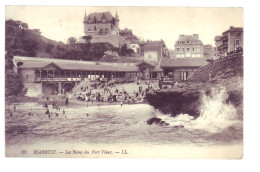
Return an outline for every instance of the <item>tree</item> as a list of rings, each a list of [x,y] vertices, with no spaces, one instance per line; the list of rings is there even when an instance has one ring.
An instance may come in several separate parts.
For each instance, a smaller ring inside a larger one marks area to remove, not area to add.
[[[92,36],[83,36],[82,39],[84,39],[86,43],[90,43],[90,42],[92,38]]]
[[[56,47],[52,44],[47,44],[46,51],[47,53],[52,54],[52,48]]]
[[[77,39],[74,37],[69,37],[67,41],[68,44],[72,44],[76,43]]]
[[[128,55],[132,55],[130,54],[134,53],[134,50],[130,49],[128,49],[126,44],[124,44],[121,48],[119,54],[120,55],[124,56]]]
[[[14,73],[15,72],[11,69],[7,69],[9,70],[6,70],[5,77],[5,95],[8,96],[20,95],[21,94],[24,87],[23,83],[18,74]]]
[[[27,51],[28,55],[27,53],[27,56],[34,57],[37,55],[37,51],[40,49],[40,45],[38,41],[31,39],[25,39],[27,40],[23,40],[22,49],[26,51]]]

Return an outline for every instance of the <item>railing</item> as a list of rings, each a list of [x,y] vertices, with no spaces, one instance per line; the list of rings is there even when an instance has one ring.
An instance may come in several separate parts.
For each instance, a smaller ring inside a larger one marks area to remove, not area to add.
[[[64,81],[69,82],[77,82],[82,81],[82,79],[82,78],[45,78],[36,77],[35,80],[35,82],[66,82]],[[109,80],[106,78],[88,78],[89,79],[91,80],[89,81],[105,81],[105,82]],[[87,78],[83,78],[84,79],[88,79]]]
[[[223,36],[222,35],[221,40],[225,40],[228,39],[228,36]]]
[[[60,82],[65,81],[63,82],[68,81],[73,82],[77,82],[82,80],[82,78],[44,78],[36,77],[35,80],[35,82]]]
[[[73,92],[81,86],[84,82],[89,80],[90,79],[84,78],[85,79],[81,80],[80,84],[79,82],[75,87],[73,87],[71,91]]]

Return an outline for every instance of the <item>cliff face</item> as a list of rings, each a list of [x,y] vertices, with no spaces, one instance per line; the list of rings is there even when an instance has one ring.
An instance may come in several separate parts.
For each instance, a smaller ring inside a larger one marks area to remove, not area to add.
[[[180,114],[188,114],[195,117],[200,117],[201,105],[205,103],[203,99],[205,96],[213,99],[218,96],[215,90],[224,90],[225,94],[223,98],[220,103],[229,104],[235,107],[238,114],[238,118],[243,119],[243,65],[242,58],[227,58],[214,62],[206,67],[202,68],[201,71],[197,71],[189,81],[194,81],[192,82],[188,82],[176,88],[170,89],[163,89],[159,91],[152,93],[148,93],[146,98],[147,98],[148,103],[165,114],[170,114],[173,116]],[[208,71],[213,71],[211,78],[208,77],[209,73]]]
[[[170,114],[173,116],[175,116],[182,113],[185,114],[189,114],[195,117],[199,117],[199,109],[196,107],[199,107],[201,101],[200,98],[200,90],[195,90],[193,91],[170,91],[172,92],[165,91],[154,93],[148,93],[146,97],[149,104],[153,106],[154,108],[159,109],[162,113],[166,114]]]

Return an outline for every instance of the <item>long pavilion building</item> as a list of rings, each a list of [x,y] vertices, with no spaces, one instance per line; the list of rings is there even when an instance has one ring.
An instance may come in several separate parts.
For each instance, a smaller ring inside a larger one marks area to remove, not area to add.
[[[38,58],[34,57],[26,57],[14,56],[13,60],[15,73],[16,71],[21,77],[28,92],[34,96],[53,94],[60,94],[66,92],[76,92],[83,87],[91,90],[92,85],[96,85],[102,83],[112,82],[119,83],[132,82],[141,79],[160,79],[163,75],[163,70],[159,67],[144,61],[137,63],[114,63],[91,61],[61,60],[63,59]]]

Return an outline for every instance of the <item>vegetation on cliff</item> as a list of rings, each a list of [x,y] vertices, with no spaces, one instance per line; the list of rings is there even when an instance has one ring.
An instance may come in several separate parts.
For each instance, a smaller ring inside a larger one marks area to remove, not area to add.
[[[105,51],[112,51],[116,52],[120,55],[124,56],[128,56],[134,53],[132,49],[128,49],[126,45],[122,46],[120,49],[115,47],[109,43],[76,43],[76,39],[73,37],[68,38],[68,44],[66,44],[49,39],[42,36],[39,29],[28,29],[28,24],[20,21],[8,20],[5,23],[5,31],[6,29],[5,38],[5,49],[7,53],[6,57],[9,65],[11,60],[14,55],[22,56],[35,57],[54,58],[61,59],[78,60],[95,61],[100,60],[103,56]]]
[[[125,45],[120,49],[115,47],[109,43],[76,43],[76,39],[72,37],[68,38],[69,44],[66,44],[49,39],[42,36],[39,29],[29,29],[28,24],[20,21],[8,20],[5,23],[5,52],[6,86],[6,96],[16,95],[20,94],[23,88],[22,81],[19,80],[19,76],[13,72],[13,64],[12,62],[13,56],[20,56],[52,58],[60,59],[75,60],[98,61],[104,56],[104,51],[114,51],[121,55],[128,55],[134,52],[130,50]]]

